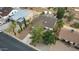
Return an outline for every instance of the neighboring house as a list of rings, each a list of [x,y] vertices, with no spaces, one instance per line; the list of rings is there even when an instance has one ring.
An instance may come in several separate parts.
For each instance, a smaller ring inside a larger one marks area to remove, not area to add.
[[[0,7],[0,15],[3,17],[8,15],[13,9],[14,8],[8,7]]]
[[[25,21],[28,21],[28,20],[31,21],[31,18],[33,15],[32,15],[32,12],[28,10],[25,9],[18,9],[18,10],[15,10],[14,14],[12,16],[11,15],[9,19],[15,21],[18,24],[17,27],[18,28],[17,30],[19,29],[18,27],[20,26],[18,26],[19,25],[19,23],[23,25],[22,27],[24,27],[24,23],[23,23],[25,19]],[[30,19],[30,20],[29,20]]]
[[[69,41],[74,43],[79,44],[79,29],[71,28],[73,27],[64,26],[61,30],[59,34],[59,38],[62,39]]]
[[[10,36],[7,34],[3,32],[0,32],[0,51],[37,51],[37,49],[29,45],[23,43],[19,41],[17,41],[19,40],[15,38],[11,36]]]
[[[12,10],[14,8],[8,7],[0,7],[0,23],[2,24],[6,22],[9,16],[8,15]]]
[[[17,9],[19,10],[15,11],[15,15],[14,13],[10,18],[10,20],[13,20],[17,22],[22,22],[24,19],[23,19],[24,17],[27,21],[28,20],[28,16],[32,13],[28,10],[23,10],[25,9],[21,10],[23,9]]]
[[[79,7],[70,7],[72,8],[68,8],[70,12],[74,14],[74,16],[78,21],[79,19]]]

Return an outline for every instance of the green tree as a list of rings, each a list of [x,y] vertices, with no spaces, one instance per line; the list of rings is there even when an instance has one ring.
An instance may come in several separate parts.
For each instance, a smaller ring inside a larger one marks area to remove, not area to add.
[[[23,23],[17,22],[19,26],[21,31],[24,30],[22,28],[22,24]]]
[[[31,33],[32,35],[31,39],[32,37],[32,44],[35,45],[37,44],[35,43],[40,43],[38,42],[42,41],[42,39],[44,28],[41,26],[36,26],[32,29],[32,33]]]
[[[62,28],[64,24],[64,22],[61,18],[61,20],[58,20],[57,23],[58,28]]]
[[[60,19],[62,19],[64,15],[65,11],[64,8],[58,8],[57,14],[57,18]]]
[[[57,20],[57,22],[54,28],[53,27],[53,31],[54,31],[56,35],[58,35],[60,31],[64,24],[63,20],[61,19],[59,20]]]
[[[55,44],[56,42],[56,37],[54,33],[52,31],[48,30],[44,32],[43,39],[44,43],[48,45],[49,44]]]
[[[69,8],[65,7],[63,8],[66,10]]]

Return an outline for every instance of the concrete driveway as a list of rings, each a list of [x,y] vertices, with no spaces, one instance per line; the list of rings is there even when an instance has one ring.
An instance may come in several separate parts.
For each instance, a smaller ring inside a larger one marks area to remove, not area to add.
[[[6,29],[10,26],[11,22],[7,22],[7,23],[0,25],[0,31],[4,31]]]
[[[24,42],[26,45],[26,43],[29,44],[31,43],[32,39],[30,39],[31,35],[29,34],[22,40],[20,41]]]

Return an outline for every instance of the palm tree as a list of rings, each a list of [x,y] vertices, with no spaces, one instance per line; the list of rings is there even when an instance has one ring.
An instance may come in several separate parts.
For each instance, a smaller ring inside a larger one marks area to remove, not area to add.
[[[11,27],[14,34],[15,36],[16,34],[15,30],[16,26],[16,22],[12,20],[12,22]]]
[[[27,27],[26,21],[24,17],[24,22],[23,20],[25,27]]]
[[[20,28],[21,32],[23,30],[22,27],[22,23],[18,22],[18,24]]]
[[[64,15],[65,11],[64,8],[58,8],[57,14],[57,18],[60,19],[62,19]]]
[[[60,20],[57,20],[57,22],[54,28],[53,29],[56,34],[57,36],[63,26],[64,24],[63,20],[62,19],[58,19]]]
[[[68,22],[69,22],[74,19],[74,15],[71,15],[71,13],[68,17]]]
[[[63,27],[64,22],[63,21],[62,19],[57,21],[58,27],[59,28]]]

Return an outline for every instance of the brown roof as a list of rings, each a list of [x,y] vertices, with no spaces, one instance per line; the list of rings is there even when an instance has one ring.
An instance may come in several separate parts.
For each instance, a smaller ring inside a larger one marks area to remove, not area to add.
[[[0,9],[0,13],[1,11],[0,15],[3,16],[7,16],[12,10],[12,8],[10,7],[4,7]]]
[[[45,27],[53,28],[54,25],[57,19],[52,15],[41,15],[37,17],[34,17],[33,21],[32,22],[33,27],[34,26],[39,25],[41,25]]]
[[[72,42],[79,43],[79,30],[74,30],[74,32],[71,32],[71,28],[67,27],[63,27],[60,32],[59,35],[60,38],[71,41]]]

